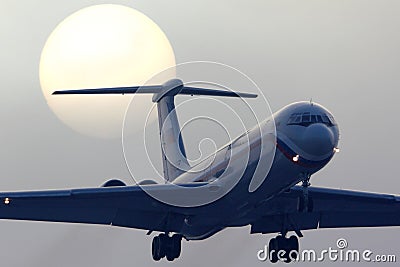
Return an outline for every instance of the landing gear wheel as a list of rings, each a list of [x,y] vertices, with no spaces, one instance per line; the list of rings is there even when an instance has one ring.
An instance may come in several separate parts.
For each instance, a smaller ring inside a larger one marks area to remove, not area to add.
[[[166,259],[169,261],[173,261],[175,258],[174,259],[173,254],[171,250],[167,251],[166,255]]]
[[[165,234],[161,234],[159,235],[154,237],[152,243],[152,256],[155,261],[159,261],[161,259],[165,257],[168,261],[172,261],[180,256],[181,250],[181,245],[182,235],[176,234],[170,237],[169,235]]]
[[[276,237],[277,243],[277,248],[278,246],[277,252],[278,258],[279,260],[283,260],[283,262],[288,263],[290,262],[289,253],[290,253],[290,249],[288,239],[283,236],[280,235]],[[279,252],[283,251],[284,252],[283,254],[279,253]]]
[[[168,247],[169,236],[165,234],[161,234],[159,235],[160,243],[160,256],[161,258],[165,257],[167,253]]]
[[[152,245],[152,256],[153,260],[158,261],[162,258],[160,254],[160,238],[161,237],[157,236],[153,238]]]
[[[276,238],[272,238],[269,242],[268,251],[270,259],[270,260],[272,263],[276,263],[278,261],[278,257],[277,255],[278,251],[278,247]]]
[[[269,243],[269,254],[270,260],[272,263],[276,263],[279,259],[286,263],[290,263],[297,255],[294,253],[298,254],[299,250],[299,246],[298,239],[296,236],[292,236],[289,238],[287,238],[281,235],[280,235],[275,238],[272,238]],[[284,254],[279,253],[280,251],[284,251]]]
[[[290,238],[286,239],[287,245],[287,261],[285,262],[289,262],[293,260],[291,259],[296,259],[298,256],[299,249],[299,245],[298,238],[295,236],[291,236]]]
[[[174,234],[171,238],[171,245],[174,258],[179,258],[180,254],[181,254],[181,244],[182,236],[177,234]]]
[[[298,252],[299,250],[299,245],[298,238],[296,236],[292,235],[288,240],[289,242],[289,244],[291,248],[291,250],[294,250]]]

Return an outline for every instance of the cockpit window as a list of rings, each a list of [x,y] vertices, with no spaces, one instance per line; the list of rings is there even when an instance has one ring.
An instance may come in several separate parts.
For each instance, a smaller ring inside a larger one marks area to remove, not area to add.
[[[329,114],[310,114],[310,112],[306,112],[302,113],[294,113],[290,116],[288,120],[287,125],[293,125],[308,126],[315,123],[322,123],[327,125],[328,126],[332,126],[336,125],[336,123],[333,117]]]
[[[288,124],[296,123],[297,122],[301,122],[301,114],[297,113],[295,113],[291,115],[288,121]]]
[[[327,115],[323,114],[325,115],[322,115],[322,122],[326,124],[329,124],[330,122],[330,121]]]
[[[317,115],[311,115],[311,123],[317,123]]]
[[[333,125],[336,125],[336,122],[332,115],[329,114],[327,115],[330,121]]]
[[[302,122],[308,123],[311,122],[310,115],[310,113],[303,113],[302,118]]]

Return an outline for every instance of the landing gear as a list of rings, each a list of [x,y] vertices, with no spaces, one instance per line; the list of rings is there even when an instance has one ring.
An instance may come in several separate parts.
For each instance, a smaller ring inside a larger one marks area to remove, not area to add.
[[[181,244],[182,236],[178,234],[173,234],[175,235],[170,236],[167,234],[161,234],[159,235],[154,237],[152,243],[152,256],[155,261],[158,261],[163,258],[166,257],[168,261],[172,261],[180,256],[181,250]]]
[[[280,260],[286,263],[289,263],[298,256],[299,248],[299,244],[298,239],[296,236],[292,236],[289,238],[284,237],[286,236],[279,235],[275,238],[272,238],[269,243],[268,250],[270,260],[272,263],[276,263],[279,259]]]
[[[313,210],[313,203],[312,199],[309,195],[309,193],[308,189],[311,184],[310,181],[311,176],[308,174],[304,174],[302,175],[303,177],[302,184],[303,192],[302,196],[299,197],[298,202],[298,211],[301,212],[312,212]]]

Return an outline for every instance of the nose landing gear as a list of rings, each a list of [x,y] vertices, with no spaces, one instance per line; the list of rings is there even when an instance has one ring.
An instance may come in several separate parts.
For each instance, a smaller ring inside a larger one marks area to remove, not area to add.
[[[313,210],[313,201],[311,197],[309,195],[309,191],[308,191],[310,184],[311,186],[310,179],[311,178],[310,174],[302,174],[302,184],[303,192],[302,196],[299,197],[298,202],[298,211],[301,212],[312,212]]]
[[[158,261],[163,258],[166,257],[168,261],[172,261],[177,258],[179,258],[181,251],[181,245],[182,235],[176,234],[169,236],[169,234],[164,234],[164,233],[154,237],[152,243],[152,256],[155,261]]]
[[[269,242],[268,250],[270,262],[274,263],[280,261],[288,263],[297,258],[299,253],[299,244],[298,237],[303,237],[301,232],[297,225],[290,216],[286,215],[284,218],[284,225],[280,235],[279,234],[276,238],[272,238]],[[313,201],[309,193],[310,180],[311,176],[309,173],[301,173],[300,176],[302,183],[303,192],[301,196],[299,196],[298,203],[298,212],[313,212]],[[292,230],[294,230],[297,236],[292,235],[288,238],[286,237],[290,224]]]

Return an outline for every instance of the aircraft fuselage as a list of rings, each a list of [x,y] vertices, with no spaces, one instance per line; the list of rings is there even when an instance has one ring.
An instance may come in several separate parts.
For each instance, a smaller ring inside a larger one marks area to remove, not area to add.
[[[223,182],[235,176],[235,171],[242,174],[239,180],[228,193],[216,201],[200,207],[195,207],[197,216],[191,219],[189,211],[193,208],[188,208],[188,216],[180,233],[188,239],[198,240],[206,238],[220,230],[222,225],[226,225],[230,221],[242,222],[235,226],[244,226],[257,219],[247,216],[258,207],[257,206],[302,181],[308,181],[309,177],[327,164],[336,152],[339,139],[339,129],[331,113],[319,104],[308,102],[298,102],[289,105],[276,112],[273,117],[266,120],[217,152],[212,163],[202,171],[186,173],[177,178],[173,183],[202,182],[207,182],[219,179]],[[256,169],[263,164],[263,160],[271,162],[267,173]],[[256,175],[268,174],[262,178],[259,186],[252,186],[253,180],[261,179]],[[244,170],[240,170],[235,161],[245,163]],[[240,150],[240,146],[247,147],[247,154]],[[271,131],[273,122],[276,126],[276,132]],[[229,157],[225,156],[229,150],[234,150]],[[231,164],[227,163],[227,158],[232,160]],[[199,216],[204,209],[204,216]],[[238,148],[235,155],[235,145]],[[241,221],[240,217],[247,218]],[[219,174],[223,172],[228,174]]]

